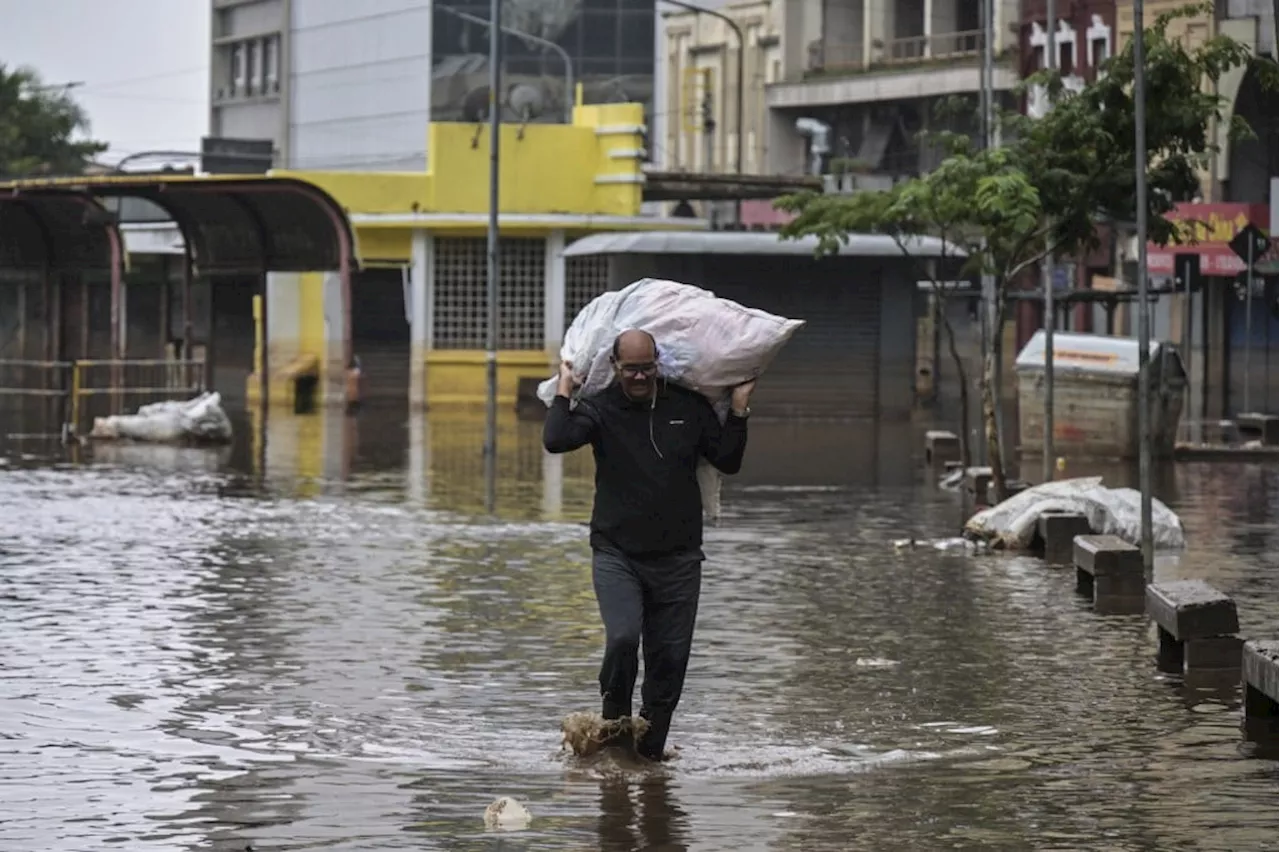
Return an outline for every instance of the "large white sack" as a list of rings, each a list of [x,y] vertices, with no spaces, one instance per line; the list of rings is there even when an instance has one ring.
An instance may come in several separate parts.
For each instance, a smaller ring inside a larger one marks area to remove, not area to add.
[[[232,438],[232,429],[230,421],[220,404],[220,393],[209,392],[187,401],[164,401],[141,406],[135,414],[96,418],[89,437],[97,439],[122,439],[153,443],[171,443],[185,441],[204,443],[228,443]]]
[[[804,325],[804,321],[789,319],[718,297],[708,290],[674,281],[645,278],[619,291],[604,293],[583,308],[566,331],[560,359],[571,363],[580,386],[574,398],[592,395],[611,385],[615,377],[610,361],[613,340],[626,329],[642,329],[653,335],[658,344],[660,373],[667,380],[703,394],[711,402],[722,423],[728,415],[730,388],[759,377],[794,333]],[[713,520],[719,518],[721,474],[705,461],[699,463],[697,474],[702,493],[704,513]],[[558,379],[553,376],[538,387],[538,397],[549,407],[556,395]]]
[[[1036,535],[1038,516],[1045,511],[1065,511],[1083,514],[1095,533],[1115,535],[1135,545],[1141,545],[1140,492],[1130,488],[1111,489],[1102,486],[1102,477],[1085,477],[1046,483],[1029,488],[997,505],[976,513],[966,524],[966,532],[1011,549],[1027,549]],[[1158,499],[1152,498],[1153,538],[1156,548],[1175,549],[1185,546],[1184,536],[1179,517]]]

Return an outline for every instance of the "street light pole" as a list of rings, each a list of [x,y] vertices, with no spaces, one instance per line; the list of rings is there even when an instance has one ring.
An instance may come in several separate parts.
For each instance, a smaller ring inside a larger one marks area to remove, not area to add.
[[[489,202],[487,231],[486,362],[486,426],[484,446],[484,462],[486,486],[486,509],[491,515],[496,509],[497,436],[496,431],[497,403],[497,349],[498,345],[500,196],[501,65],[502,57],[501,0],[490,0],[489,103],[490,166],[489,171]]]
[[[1046,235],[1047,250],[1042,263],[1043,293],[1044,363],[1043,455],[1042,478],[1045,483],[1054,479],[1055,461],[1054,432],[1054,335],[1056,328],[1056,313],[1054,287],[1054,259],[1052,255],[1052,233]],[[1056,0],[1046,0],[1046,68],[1054,71],[1058,68],[1056,40]],[[1047,93],[1048,108],[1052,108],[1052,85],[1057,81],[1051,81]]]
[[[1138,414],[1141,545],[1144,567],[1148,577],[1153,568],[1154,554],[1152,519],[1150,330],[1150,315],[1147,242],[1148,238],[1148,208],[1145,69],[1145,33],[1143,0],[1133,0],[1134,34],[1134,90],[1136,215],[1138,254],[1139,409]]]

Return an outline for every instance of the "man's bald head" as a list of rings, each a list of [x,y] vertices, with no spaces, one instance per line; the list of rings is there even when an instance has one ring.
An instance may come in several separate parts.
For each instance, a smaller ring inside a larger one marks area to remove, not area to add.
[[[613,343],[612,360],[623,390],[628,397],[636,401],[654,400],[658,371],[656,342],[652,335],[643,330],[632,329],[620,333]]]
[[[631,329],[623,332],[615,339],[612,351],[614,361],[619,364],[642,364],[655,362],[657,355],[657,348],[656,341],[650,333],[639,329]]]

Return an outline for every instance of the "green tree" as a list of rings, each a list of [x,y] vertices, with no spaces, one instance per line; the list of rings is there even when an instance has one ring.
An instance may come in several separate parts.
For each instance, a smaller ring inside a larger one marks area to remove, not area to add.
[[[85,138],[76,139],[77,134],[87,132],[89,123],[85,112],[69,95],[65,87],[44,86],[36,72],[25,67],[12,70],[0,63],[0,177],[7,178],[46,174],[80,174],[90,159],[108,148],[104,143]]]
[[[890,233],[905,250],[911,237],[934,235],[967,254],[966,273],[991,275],[995,282],[994,329],[1003,329],[1009,285],[1049,256],[1078,254],[1097,245],[1099,222],[1133,222],[1136,217],[1134,74],[1133,43],[1129,43],[1106,65],[1098,79],[1078,92],[1065,91],[1053,71],[1030,78],[1026,84],[1048,86],[1053,97],[1050,109],[1038,120],[1011,113],[1000,117],[1005,145],[983,150],[965,135],[939,134],[932,139],[946,155],[938,169],[885,191],[838,195],[806,193],[780,199],[778,206],[797,215],[783,231],[784,237],[817,236],[821,252],[835,251],[851,232]],[[1165,245],[1178,237],[1166,215],[1176,204],[1198,194],[1201,173],[1216,150],[1210,132],[1214,118],[1224,116],[1230,105],[1211,86],[1229,70],[1251,60],[1248,48],[1226,36],[1215,37],[1194,50],[1165,34],[1171,19],[1213,11],[1199,3],[1162,15],[1144,32],[1149,238]],[[996,366],[1002,356],[1000,333],[989,335],[980,382],[984,436],[998,496],[1007,495],[1006,477],[996,430],[999,407],[995,385]],[[1236,123],[1234,134],[1248,133]]]

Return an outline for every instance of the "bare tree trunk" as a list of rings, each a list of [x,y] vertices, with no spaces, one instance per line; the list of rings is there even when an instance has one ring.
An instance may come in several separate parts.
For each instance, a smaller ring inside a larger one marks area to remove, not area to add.
[[[961,462],[964,469],[971,467],[971,454],[969,430],[970,414],[969,381],[966,369],[957,347],[954,329],[946,312],[944,297],[935,292],[935,314],[942,326],[946,337],[949,353],[957,373],[960,395],[960,428],[957,430],[960,442]]]
[[[997,397],[1001,390],[997,385],[996,367],[1002,357],[1002,344],[1005,308],[1005,281],[997,276],[995,283],[995,300],[992,332],[983,360],[983,371],[981,387],[983,424],[992,474],[992,478],[997,500],[1003,501],[1009,496],[997,424],[1000,408]]]

